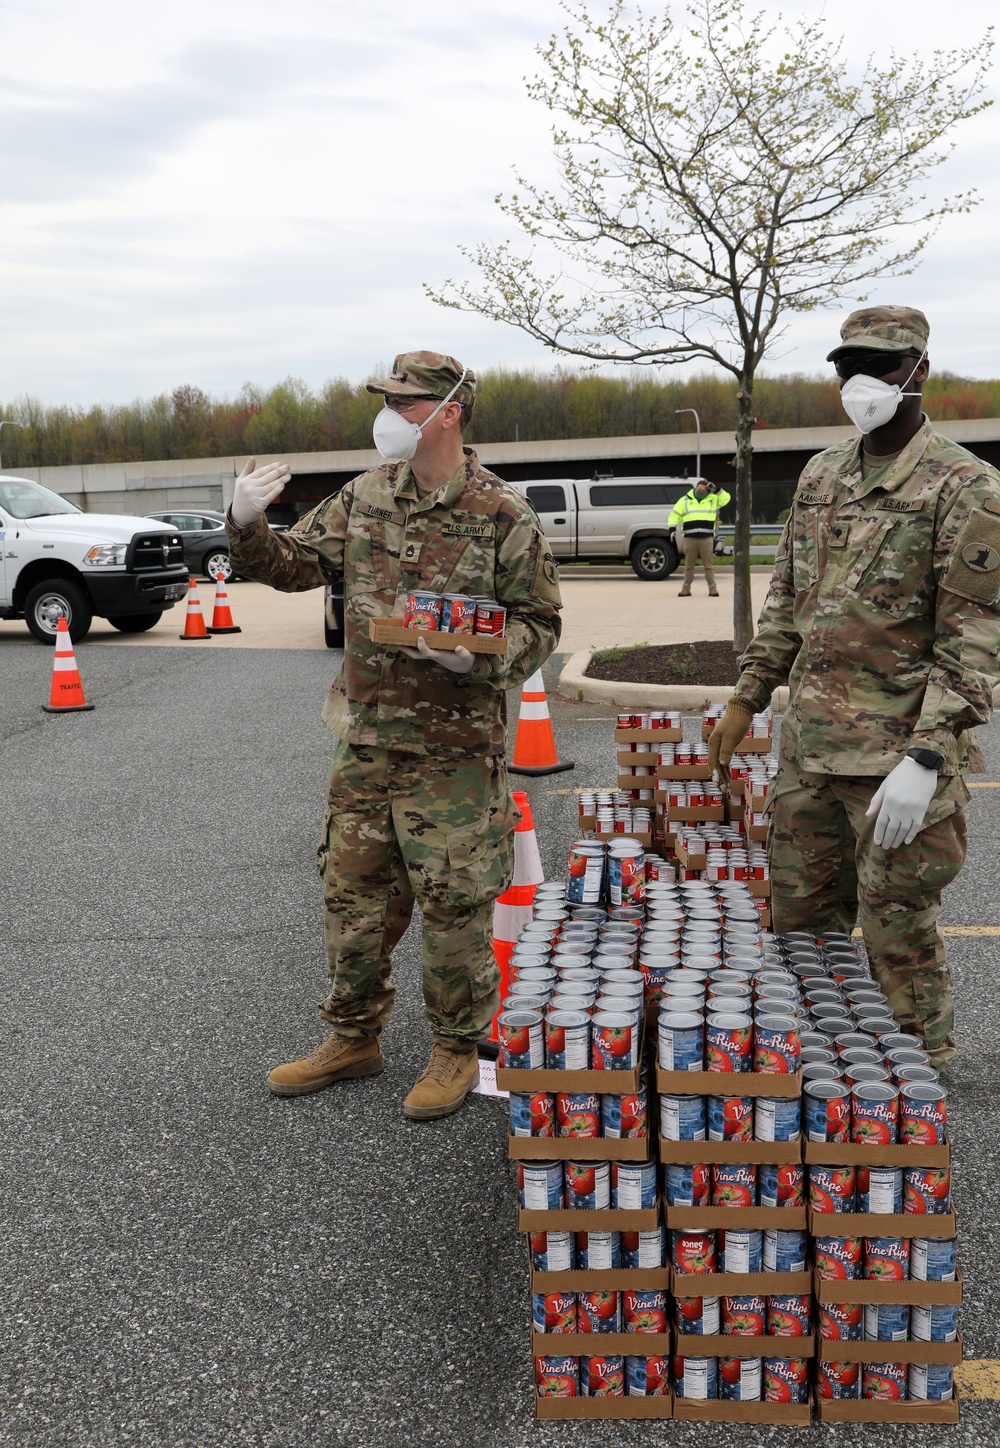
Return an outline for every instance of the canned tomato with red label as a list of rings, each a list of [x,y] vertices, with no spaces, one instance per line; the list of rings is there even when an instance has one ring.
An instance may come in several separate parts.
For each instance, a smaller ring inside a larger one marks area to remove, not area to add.
[[[620,1294],[616,1291],[601,1289],[578,1294],[578,1331],[582,1333],[616,1333],[621,1331],[621,1317]]]
[[[904,1362],[900,1363],[879,1362],[863,1365],[861,1395],[864,1400],[877,1400],[898,1402],[907,1400],[908,1365]]]
[[[577,1293],[535,1292],[532,1296],[532,1326],[535,1333],[549,1333],[554,1334],[577,1333]]]
[[[659,1355],[644,1356],[630,1355],[626,1357],[626,1381],[627,1397],[647,1397],[668,1395],[670,1390],[669,1358]]]
[[[821,1338],[827,1340],[859,1341],[863,1339],[863,1305],[859,1303],[817,1303],[819,1333]]]
[[[414,590],[407,593],[404,606],[404,626],[408,628],[436,631],[440,630],[442,607],[442,595],[422,590]]]
[[[677,1272],[683,1274],[713,1273],[716,1269],[716,1246],[714,1232],[706,1232],[673,1230],[671,1236],[671,1249],[673,1265]]]
[[[760,1206],[771,1208],[792,1208],[805,1206],[805,1168],[799,1163],[780,1164],[766,1163],[758,1166],[758,1200]]]
[[[675,1393],[678,1398],[686,1398],[696,1400],[713,1400],[717,1398],[719,1376],[718,1372],[719,1360],[715,1357],[683,1357],[678,1355],[673,1358],[673,1373]]]
[[[718,1362],[719,1397],[724,1400],[740,1402],[760,1402],[762,1390],[762,1359],[720,1356]]]
[[[603,1210],[610,1208],[610,1161],[585,1162],[566,1161],[565,1168],[566,1201],[569,1209]]]
[[[474,632],[476,609],[475,601],[469,596],[457,594],[443,594],[442,598],[441,619],[440,627],[443,632],[470,634]]]
[[[741,1013],[713,1013],[708,1018],[705,1031],[705,1066],[709,1072],[749,1072],[752,1068],[753,1023],[749,1015]]]
[[[720,1299],[716,1297],[676,1297],[676,1319],[678,1333],[686,1335],[713,1336],[720,1333]]]
[[[854,1167],[832,1167],[813,1165],[809,1167],[809,1206],[814,1212],[851,1213],[855,1211],[856,1195],[856,1171]]]
[[[801,1041],[799,1021],[793,1016],[773,1014],[775,1015],[758,1016],[754,1029],[754,1071],[763,1074],[794,1074],[800,1067]]]
[[[623,1355],[609,1355],[599,1357],[593,1356],[580,1358],[581,1395],[589,1397],[623,1397],[625,1393],[625,1380],[624,1359]]]
[[[626,1332],[641,1334],[661,1334],[667,1332],[666,1313],[666,1291],[659,1289],[626,1289],[622,1294],[623,1327]]]
[[[733,1162],[712,1165],[711,1178],[712,1182],[711,1197],[712,1207],[755,1207],[757,1194],[757,1168],[753,1164]]]
[[[804,1358],[789,1358],[773,1356],[763,1359],[762,1380],[763,1400],[768,1403],[794,1403],[799,1404],[808,1402],[808,1361]]]
[[[753,1139],[754,1121],[753,1099],[749,1097],[733,1096],[708,1096],[707,1101],[708,1140],[713,1142],[732,1141],[749,1141]]]
[[[766,1311],[764,1297],[755,1295],[734,1296],[723,1297],[721,1303],[721,1323],[723,1335],[744,1336],[764,1336]]]
[[[579,1360],[575,1357],[541,1356],[535,1358],[535,1380],[539,1396],[560,1398],[575,1397],[579,1395]]]
[[[637,1063],[640,1028],[635,1019],[626,1015],[601,1012],[593,1017],[591,1032],[591,1069],[612,1071],[632,1070]]]
[[[495,600],[477,599],[475,609],[474,632],[481,635],[503,636],[505,631],[506,609]]]
[[[828,1362],[820,1361],[817,1365],[817,1387],[819,1397],[823,1399],[857,1399],[860,1395],[861,1380],[860,1369],[861,1365],[857,1362]]]
[[[537,1232],[529,1234],[529,1246],[532,1265],[535,1271],[565,1271],[574,1270],[576,1266],[576,1248],[574,1234],[567,1232]]]
[[[527,1138],[532,1137],[547,1138],[555,1136],[554,1099],[550,1093],[517,1093],[511,1092],[509,1096],[511,1135],[518,1138]]]
[[[942,1215],[950,1212],[950,1168],[904,1168],[904,1192],[903,1211],[908,1214],[927,1215]]]
[[[555,1111],[558,1137],[563,1138],[597,1139],[600,1135],[600,1104],[598,1096],[587,1093],[572,1093],[560,1092],[555,1095]]]
[[[861,1277],[862,1251],[862,1239],[858,1237],[846,1237],[817,1235],[814,1239],[814,1254],[816,1275],[823,1280],[837,1281],[856,1280]]]
[[[898,1282],[907,1280],[910,1256],[910,1239],[898,1237],[869,1237],[864,1239],[864,1257],[863,1274],[865,1280]]]
[[[624,1095],[604,1094],[600,1097],[602,1132],[603,1137],[619,1139],[639,1139],[647,1136],[648,1124],[648,1093],[646,1087],[641,1087],[637,1093]]]
[[[869,1214],[901,1213],[902,1209],[903,1184],[901,1168],[858,1166],[857,1171],[857,1208],[859,1212]]]
[[[900,1104],[899,1137],[901,1143],[909,1145],[944,1144],[947,1140],[947,1091],[940,1085],[924,1082],[908,1082],[900,1086]]]

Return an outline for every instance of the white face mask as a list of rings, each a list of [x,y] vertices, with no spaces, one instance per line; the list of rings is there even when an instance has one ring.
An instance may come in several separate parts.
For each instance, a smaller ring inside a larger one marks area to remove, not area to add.
[[[888,384],[877,378],[870,377],[860,373],[848,379],[841,390],[841,401],[848,416],[861,433],[866,435],[889,422],[894,416],[904,396],[920,396],[919,392],[907,392],[903,389],[909,383],[927,352],[923,352],[902,387]]]
[[[415,455],[418,443],[422,436],[422,430],[456,394],[469,370],[464,368],[461,378],[452,390],[419,426],[390,408],[384,407],[378,414],[373,425],[373,439],[378,452],[388,460],[410,461]]]

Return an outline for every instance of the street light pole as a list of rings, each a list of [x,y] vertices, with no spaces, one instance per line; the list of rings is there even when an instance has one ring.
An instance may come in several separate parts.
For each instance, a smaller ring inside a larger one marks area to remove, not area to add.
[[[0,421],[0,440],[2,440],[2,430],[3,426],[8,425],[18,426],[22,425],[13,420],[4,419]],[[2,468],[2,463],[0,463],[0,468]]]
[[[681,409],[675,409],[675,415],[679,415],[685,413],[689,413],[694,416],[695,420],[697,438],[696,449],[696,480],[701,477],[701,431],[700,418],[698,412],[693,408],[685,408]]]

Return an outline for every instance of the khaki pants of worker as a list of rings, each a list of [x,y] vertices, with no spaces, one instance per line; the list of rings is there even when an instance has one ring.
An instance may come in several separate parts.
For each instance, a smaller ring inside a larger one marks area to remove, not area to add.
[[[683,586],[684,590],[690,590],[694,577],[696,562],[700,559],[703,565],[706,580],[710,590],[714,590],[716,586],[712,560],[714,541],[712,536],[688,536],[683,539],[684,546],[685,566]]]

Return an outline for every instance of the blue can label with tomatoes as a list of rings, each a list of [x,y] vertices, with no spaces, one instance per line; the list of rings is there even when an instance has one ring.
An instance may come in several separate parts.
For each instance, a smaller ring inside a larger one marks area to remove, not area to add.
[[[743,1096],[714,1096],[707,1097],[707,1113],[708,1139],[713,1142],[733,1141],[749,1141],[753,1139],[754,1119],[753,1098]]]
[[[430,631],[439,631],[441,623],[442,601],[441,595],[423,590],[414,590],[407,593],[404,605],[404,627]]]
[[[787,1337],[807,1337],[812,1331],[812,1294],[782,1294],[766,1297],[766,1331],[768,1336]]]
[[[753,1024],[750,1015],[741,1013],[718,1013],[709,1016],[705,1027],[705,1044],[706,1070],[714,1072],[750,1072],[753,1065]]]
[[[706,1097],[700,1096],[674,1096],[660,1095],[660,1128],[663,1139],[671,1141],[705,1141],[707,1133]]]
[[[734,1230],[728,1229],[717,1229],[717,1244],[718,1272],[723,1273],[758,1273],[762,1271],[763,1234],[760,1229]]]
[[[800,1098],[773,1098],[757,1097],[754,1109],[754,1138],[759,1141],[782,1142],[794,1141],[799,1135],[801,1126],[801,1111]]]
[[[711,1205],[737,1208],[755,1206],[757,1202],[757,1167],[751,1163],[713,1163],[711,1171]]]
[[[905,1304],[887,1303],[865,1304],[864,1317],[864,1334],[866,1340],[873,1341],[903,1342],[909,1340],[910,1308]]]
[[[624,1095],[601,1094],[601,1133],[605,1138],[624,1139],[640,1139],[648,1134],[648,1089],[642,1084],[638,1092]]]
[[[657,1189],[657,1169],[655,1161],[632,1163],[612,1163],[612,1207],[621,1210],[647,1209],[656,1205]]]
[[[625,1393],[625,1380],[624,1357],[621,1355],[586,1356],[580,1358],[580,1382],[582,1395],[589,1397],[623,1397]]]
[[[674,1390],[677,1397],[698,1400],[715,1400],[718,1396],[718,1359],[714,1357],[684,1357],[676,1356],[673,1361]]]
[[[827,1340],[859,1341],[863,1339],[863,1305],[859,1303],[817,1303],[819,1333],[821,1338]]]
[[[578,1297],[578,1331],[586,1333],[604,1334],[621,1332],[622,1327],[620,1295],[618,1291],[601,1289],[588,1292],[579,1292]]]
[[[809,1176],[809,1205],[815,1213],[854,1213],[856,1201],[856,1171],[854,1167],[832,1167],[812,1165],[808,1168]]]
[[[860,1397],[861,1381],[861,1365],[857,1362],[831,1362],[819,1361],[817,1365],[817,1385],[819,1397],[825,1399],[856,1399]]]
[[[721,1325],[720,1298],[707,1296],[694,1298],[676,1297],[676,1318],[678,1333],[686,1335],[704,1335],[713,1336],[719,1334]]]
[[[760,1401],[762,1393],[762,1359],[758,1357],[752,1358],[725,1357],[720,1356],[718,1369],[719,1397],[724,1400],[739,1402],[753,1402]]]
[[[601,1134],[601,1110],[599,1096],[590,1093],[560,1092],[555,1095],[555,1115],[557,1135],[561,1138],[597,1139]]]
[[[602,1210],[610,1208],[610,1161],[566,1161],[565,1166],[565,1196],[569,1209]]]
[[[763,1074],[795,1074],[799,1069],[801,1062],[801,1033],[799,1021],[795,1016],[784,1014],[768,1014],[757,1018],[754,1028],[754,1071]]]
[[[669,1012],[660,1016],[658,1027],[659,1066],[664,1070],[691,1071],[703,1071],[705,1061],[704,1034],[705,1029],[702,1017],[692,1012]]]
[[[866,1281],[906,1281],[908,1274],[910,1247],[908,1239],[897,1237],[868,1237],[864,1239],[863,1258],[863,1274]]]
[[[903,1209],[904,1213],[922,1215],[941,1215],[950,1212],[950,1168],[921,1168],[904,1168],[904,1194]]]
[[[630,1397],[662,1396],[670,1393],[670,1379],[669,1358],[660,1355],[638,1356],[628,1355],[626,1359],[626,1393]]]
[[[617,1231],[576,1232],[576,1250],[579,1270],[608,1270],[621,1268],[622,1264],[621,1234]]]
[[[814,1256],[816,1275],[823,1280],[839,1281],[858,1280],[862,1275],[862,1239],[858,1237],[846,1237],[819,1235],[814,1237]]]
[[[807,1235],[804,1230],[787,1230],[765,1229],[763,1237],[763,1270],[767,1272],[779,1272],[783,1273],[804,1271],[806,1267],[806,1249]]]
[[[577,1333],[577,1294],[570,1292],[533,1292],[532,1297],[532,1326],[535,1333],[542,1334],[547,1333],[556,1334]]]
[[[637,1062],[640,1029],[638,1023],[630,1016],[608,1012],[600,1012],[593,1017],[591,1029],[591,1068],[597,1070],[616,1071],[633,1070]]]
[[[710,1202],[710,1169],[708,1164],[668,1163],[664,1169],[664,1192],[668,1206],[681,1207],[709,1206]]]
[[[661,1268],[665,1263],[665,1234],[662,1226],[649,1231],[635,1232],[622,1232],[621,1237],[621,1264],[623,1268],[632,1270],[648,1268]]]
[[[950,1365],[940,1364],[921,1364],[915,1363],[909,1365],[908,1380],[908,1392],[910,1400],[919,1401],[950,1401],[954,1395],[953,1369]]]
[[[565,1200],[563,1162],[558,1161],[518,1162],[519,1205],[526,1210],[558,1210],[564,1207]]]
[[[902,1212],[903,1190],[903,1168],[882,1168],[859,1166],[857,1170],[857,1200],[859,1212],[869,1214],[897,1214]]]
[[[805,1205],[805,1168],[799,1163],[776,1164],[765,1163],[758,1166],[758,1184],[759,1206],[771,1208],[796,1208]]]
[[[956,1238],[914,1238],[910,1242],[910,1279],[922,1281],[955,1281],[957,1272]]]
[[[914,1305],[911,1309],[911,1336],[913,1341],[934,1342],[953,1342],[957,1340],[958,1324],[958,1310],[956,1305]]]
[[[474,632],[476,612],[475,602],[472,597],[458,594],[446,594],[442,596],[441,619],[440,627],[443,632],[470,634]]]

